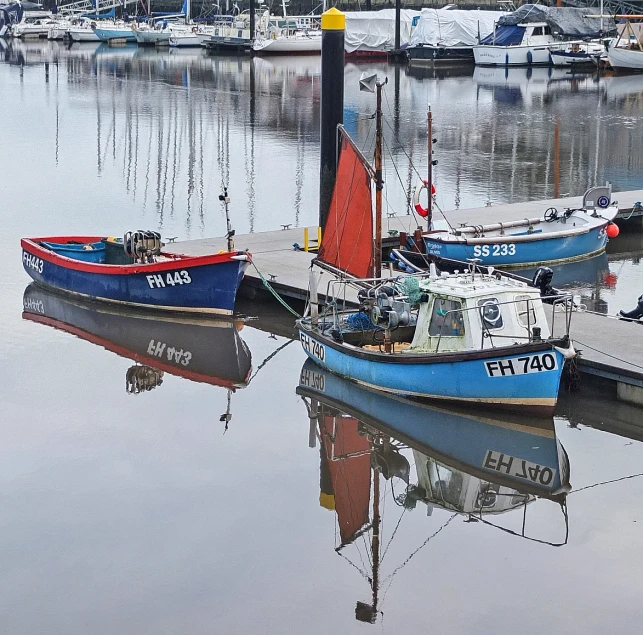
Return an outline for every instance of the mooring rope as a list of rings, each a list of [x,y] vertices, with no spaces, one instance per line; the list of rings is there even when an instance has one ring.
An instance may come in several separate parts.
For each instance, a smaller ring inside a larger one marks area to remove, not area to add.
[[[262,281],[263,284],[272,295],[279,301],[281,305],[289,311],[292,315],[298,319],[302,317],[284,301],[262,274],[257,267],[254,261],[250,261]]]
[[[637,364],[633,362],[628,361],[605,352],[588,345],[584,343],[577,339],[573,338],[575,343],[577,343],[584,347],[588,348],[596,352],[624,363],[635,367],[643,370],[643,366]]]

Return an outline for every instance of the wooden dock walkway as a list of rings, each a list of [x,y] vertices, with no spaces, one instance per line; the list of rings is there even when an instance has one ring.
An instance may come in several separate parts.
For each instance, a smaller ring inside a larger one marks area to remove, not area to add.
[[[572,338],[577,349],[581,351],[579,366],[581,372],[614,381],[619,396],[623,400],[643,405],[643,329],[641,325],[591,313],[576,312],[572,321]],[[261,274],[282,298],[303,301],[307,300],[310,263],[315,253],[304,252],[304,227],[234,236],[236,249],[251,251],[256,269],[252,266],[248,268],[240,293],[252,300],[259,290],[266,291]],[[488,223],[526,217],[540,217],[548,207],[566,208],[580,205],[581,197],[521,203],[444,212],[445,216],[451,225]],[[214,253],[226,247],[225,238],[219,237],[176,242],[166,246],[167,251],[190,255]],[[389,233],[412,232],[416,224],[415,218],[409,215],[383,218],[383,238],[392,244],[399,245],[399,239]],[[643,190],[615,193],[612,197],[620,203],[619,218],[643,218],[643,212],[634,203],[643,200]],[[319,287],[320,294],[324,294],[326,287],[323,274]],[[317,237],[317,227],[309,227],[309,236]]]

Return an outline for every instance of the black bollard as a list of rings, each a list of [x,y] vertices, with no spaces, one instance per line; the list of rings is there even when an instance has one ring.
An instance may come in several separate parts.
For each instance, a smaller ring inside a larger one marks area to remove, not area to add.
[[[336,178],[337,141],[337,126],[343,123],[344,91],[344,49],[345,15],[336,9],[332,8],[322,14],[321,88],[320,173],[320,195],[319,224],[323,229],[327,218]]]

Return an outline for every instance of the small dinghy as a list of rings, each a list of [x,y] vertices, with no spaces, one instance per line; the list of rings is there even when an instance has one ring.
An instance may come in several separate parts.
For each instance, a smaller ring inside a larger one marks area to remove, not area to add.
[[[93,236],[59,236],[22,239],[22,260],[25,270],[37,284],[85,298],[134,307],[166,311],[228,315],[232,314],[237,291],[251,258],[249,252],[235,251],[230,237],[227,251],[197,257],[163,252],[160,233],[145,231],[127,232],[123,240]]]

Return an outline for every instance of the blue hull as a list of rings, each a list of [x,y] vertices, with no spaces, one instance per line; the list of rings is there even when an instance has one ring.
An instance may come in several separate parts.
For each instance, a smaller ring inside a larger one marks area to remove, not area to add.
[[[237,292],[248,264],[246,260],[230,260],[201,265],[189,265],[189,259],[175,261],[161,271],[158,264],[122,267],[133,272],[103,273],[92,272],[77,267],[66,266],[69,259],[60,258],[56,263],[33,254],[23,248],[23,265],[25,270],[36,283],[87,298],[138,307],[174,311],[199,312],[226,315],[232,314]],[[89,265],[85,266],[117,270],[119,265]]]
[[[134,32],[130,29],[115,30],[111,29],[104,29],[96,28],[94,31],[96,35],[99,39],[104,42],[114,39],[124,39],[128,42],[136,42],[136,37]]]
[[[318,366],[307,360],[302,369],[298,392],[313,396],[321,402],[340,409],[370,425],[385,429],[392,437],[403,441],[425,454],[476,477],[509,482],[515,487],[523,488],[534,493],[552,495],[569,484],[569,471],[564,453],[556,438],[552,419],[523,420],[513,417],[510,422],[503,419],[477,416],[461,411],[439,409],[358,386],[345,380],[320,370]],[[519,460],[531,462],[549,470],[530,474],[526,470],[523,477],[521,470],[507,470],[505,465],[500,466],[487,455],[491,451]]]
[[[469,402],[507,406],[520,411],[529,411],[545,414],[553,413],[557,399],[565,359],[559,351],[550,347],[516,354],[498,353],[483,357],[474,353],[440,357],[455,360],[436,362],[430,361],[430,354],[423,357],[428,361],[407,359],[401,362],[385,361],[381,359],[384,355],[364,355],[342,346],[335,345],[328,339],[300,325],[300,337],[304,349],[309,358],[322,367],[338,375],[365,385],[402,395],[459,402]],[[532,364],[530,358],[534,356],[548,355],[546,361],[551,370],[545,369],[543,364]],[[521,372],[528,366],[540,366],[540,371]]]
[[[488,242],[473,245],[464,243],[446,242],[434,239],[429,235],[423,237],[427,252],[432,255],[454,260],[465,261],[472,258],[480,259],[480,265],[503,266],[519,266],[567,260],[584,257],[598,253],[605,249],[608,238],[603,227],[597,227],[587,232],[556,238],[546,238],[533,233],[533,239],[520,242],[506,243],[494,243],[491,237]]]

